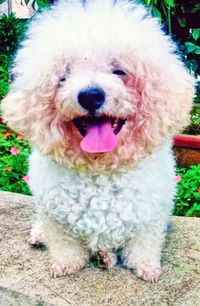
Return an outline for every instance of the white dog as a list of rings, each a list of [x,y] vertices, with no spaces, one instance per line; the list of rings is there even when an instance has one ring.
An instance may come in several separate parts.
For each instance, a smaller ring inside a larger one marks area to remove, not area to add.
[[[160,260],[162,243],[173,206],[173,199],[175,195],[174,168],[174,160],[171,150],[171,136],[188,123],[193,94],[193,80],[175,53],[176,49],[171,40],[161,31],[157,20],[149,16],[144,7],[127,1],[95,0],[75,1],[61,1],[58,5],[36,17],[31,24],[27,37],[17,55],[14,68],[17,76],[11,87],[10,92],[3,102],[4,116],[10,127],[26,136],[34,148],[30,158],[30,187],[36,199],[37,219],[32,230],[32,243],[39,243],[46,239],[53,262],[50,268],[52,277],[74,273],[85,266],[91,254],[99,252],[106,267],[111,268],[116,262],[115,249],[123,248],[124,264],[135,271],[138,276],[146,280],[155,282],[161,274]]]

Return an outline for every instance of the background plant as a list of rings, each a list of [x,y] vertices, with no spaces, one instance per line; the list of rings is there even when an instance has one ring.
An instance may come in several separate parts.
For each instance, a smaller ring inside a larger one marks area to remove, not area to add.
[[[160,19],[160,21],[163,25],[167,33],[171,35],[178,44],[183,56],[182,57],[189,69],[195,76],[197,78],[200,74],[200,4],[199,0],[190,0],[186,1],[180,0],[141,0],[141,2],[148,6],[154,16]],[[200,84],[197,80],[195,103],[200,103]]]
[[[10,131],[6,125],[0,122],[0,148],[1,146],[0,155],[0,174],[1,172],[0,181],[0,189],[2,190],[22,193],[26,194],[30,194],[30,192],[27,185],[28,179],[27,173],[28,169],[28,157],[30,153],[30,149],[27,143],[24,139],[22,135],[18,135],[14,132]]]
[[[22,38],[24,34],[25,28],[25,23],[16,18],[14,14],[12,12],[11,14],[7,16],[6,14],[2,15],[0,19],[0,53],[5,55],[10,56],[14,54],[18,46],[20,41]]]
[[[1,172],[0,181],[0,189],[2,190],[30,194],[27,184],[28,180],[27,172],[28,166],[28,158],[30,151],[30,149],[27,143],[20,134],[18,135],[9,129],[2,121],[2,117],[0,115],[0,174]],[[0,101],[7,94],[11,80],[11,76],[9,74],[9,69],[11,65],[13,57],[25,33],[27,22],[21,21],[16,18],[14,14],[7,16],[5,14],[0,17]]]
[[[175,209],[174,214],[176,215],[187,216],[193,216],[200,217],[200,164],[198,165],[192,166],[188,168],[177,168],[177,173],[179,180],[178,184],[177,185],[177,192],[178,190],[177,196],[175,200]]]
[[[12,60],[15,53],[18,47],[20,42],[24,36],[24,35],[26,28],[26,24],[28,23],[18,20],[12,12],[9,16],[5,15],[5,14],[0,17],[0,101],[7,94],[9,85],[10,78],[9,75],[9,68],[11,65]]]
[[[5,55],[0,53],[0,101],[6,95],[8,91],[9,77],[9,71],[8,73],[9,67],[9,60],[8,56]]]

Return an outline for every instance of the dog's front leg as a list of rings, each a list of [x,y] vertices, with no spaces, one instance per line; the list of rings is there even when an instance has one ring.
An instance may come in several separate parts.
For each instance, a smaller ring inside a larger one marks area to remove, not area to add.
[[[29,241],[31,245],[36,246],[38,246],[42,244],[45,244],[46,239],[45,238],[44,220],[44,218],[42,214],[38,213],[33,217],[35,217],[34,220],[30,233],[30,237]]]
[[[59,276],[65,275],[72,274],[84,267],[88,259],[88,251],[83,246],[80,242],[71,237],[62,224],[61,224],[56,221],[50,219],[46,221],[45,231],[47,239],[47,244],[49,248],[51,259],[52,261],[50,267],[50,272],[51,276],[55,278]]]
[[[132,269],[136,272],[137,276],[145,280],[153,282],[153,283],[157,281],[162,272],[160,261],[161,259],[161,249],[164,236],[164,231],[166,227],[165,224],[158,222],[157,224],[153,224],[144,225],[136,232],[134,237],[129,241],[127,246],[124,251],[124,255],[125,263],[128,268]]]

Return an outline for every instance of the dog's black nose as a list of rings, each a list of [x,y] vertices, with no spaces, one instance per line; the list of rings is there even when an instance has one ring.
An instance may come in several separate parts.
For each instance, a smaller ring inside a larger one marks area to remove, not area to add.
[[[79,92],[78,97],[78,101],[79,103],[83,108],[92,112],[100,108],[105,101],[105,95],[104,91],[100,88],[96,87],[92,87],[90,88],[84,89]]]

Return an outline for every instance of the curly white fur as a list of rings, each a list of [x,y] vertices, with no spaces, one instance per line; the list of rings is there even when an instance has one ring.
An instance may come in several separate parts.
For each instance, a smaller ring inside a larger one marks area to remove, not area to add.
[[[31,177],[30,186],[37,198],[38,208],[47,213],[49,217],[54,218],[66,226],[66,230],[75,238],[79,238],[85,243],[94,251],[114,248],[125,243],[125,239],[130,237],[130,233],[134,234],[134,230],[142,225],[151,223],[156,221],[165,224],[172,209],[173,197],[175,193],[174,168],[174,162],[169,149],[164,147],[150,157],[135,169],[121,167],[113,172],[109,172],[98,175],[89,172],[84,172],[71,169],[60,166],[54,162],[37,152],[32,153],[30,160],[30,168],[29,172]]]
[[[193,95],[193,79],[188,73],[175,52],[176,48],[168,36],[161,31],[156,19],[149,16],[143,6],[134,4],[124,0],[114,1],[89,0],[84,6],[78,1],[62,1],[51,10],[44,12],[33,20],[25,40],[16,57],[15,63],[16,79],[13,83],[9,94],[4,100],[2,106],[5,118],[13,129],[25,135],[35,149],[30,157],[30,187],[36,197],[38,212],[38,219],[32,231],[32,241],[39,241],[45,234],[54,262],[51,268],[52,277],[72,273],[84,266],[90,256],[89,251],[102,253],[109,268],[116,261],[112,259],[112,250],[121,247],[125,248],[123,255],[126,266],[136,270],[138,276],[155,282],[161,273],[160,262],[161,244],[172,209],[175,190],[173,157],[170,148],[170,140],[173,134],[187,124]],[[126,119],[126,123],[118,135],[118,147],[110,153],[94,154],[83,152],[80,147],[81,137],[72,120],[88,114],[77,101],[77,95],[83,88],[94,86],[102,88],[106,95],[106,101],[96,115]],[[116,69],[124,70],[127,75],[119,76],[112,73]]]

